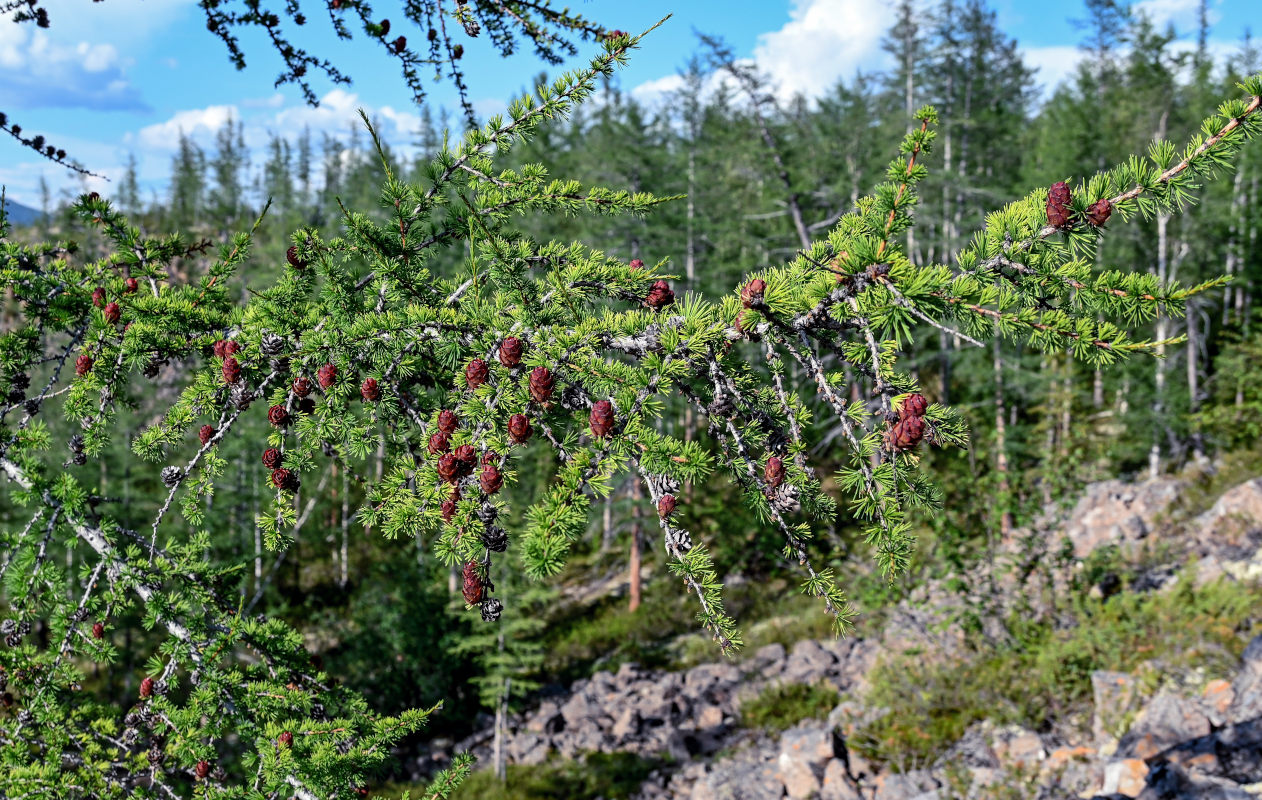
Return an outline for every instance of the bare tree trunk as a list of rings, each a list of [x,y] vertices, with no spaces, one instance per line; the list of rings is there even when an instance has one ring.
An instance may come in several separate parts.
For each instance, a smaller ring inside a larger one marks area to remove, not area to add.
[[[349,476],[347,471],[343,469],[342,474],[341,514],[340,524],[341,528],[341,562],[340,586],[344,588],[348,585],[349,579],[349,525],[350,521],[349,508]]]
[[[1155,424],[1149,456],[1149,469],[1150,477],[1155,478],[1161,473],[1161,444],[1164,428],[1166,369],[1165,346],[1162,342],[1168,337],[1168,320],[1163,316],[1159,316],[1156,323],[1156,338],[1158,343],[1156,349],[1154,384],[1154,400],[1153,407]],[[1168,232],[1169,214],[1159,214],[1157,218],[1158,237],[1157,270],[1158,279],[1163,285],[1167,279],[1168,259]]]
[[[606,497],[603,505],[602,520],[601,552],[605,552],[610,549],[614,536],[613,513],[613,498],[616,492],[610,492]]]
[[[638,480],[633,479],[631,492],[632,506],[631,545],[629,572],[629,601],[628,610],[635,613],[641,602],[641,539],[642,535],[640,519],[642,491]]]

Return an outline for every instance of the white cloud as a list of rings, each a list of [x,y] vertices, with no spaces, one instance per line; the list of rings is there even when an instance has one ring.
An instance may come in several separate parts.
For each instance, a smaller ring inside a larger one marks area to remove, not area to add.
[[[214,105],[199,109],[179,111],[166,121],[144,127],[133,137],[129,133],[124,140],[128,142],[134,141],[147,151],[159,150],[172,152],[177,148],[179,137],[181,133],[200,141],[206,140],[227,123],[229,119],[238,120],[242,117],[236,105]]]
[[[886,60],[879,43],[893,21],[892,4],[860,0],[794,0],[789,22],[777,31],[761,34],[753,55],[757,63],[775,81],[781,98],[800,93],[812,99],[820,96],[840,79],[850,77],[861,68],[871,70]]]
[[[0,101],[11,110],[44,107],[104,109],[141,109],[145,107],[138,93],[126,78],[127,61],[113,44],[93,43],[84,39],[69,38],[55,30],[56,37],[28,23],[14,24],[5,16],[0,16],[0,64],[5,70],[4,80],[0,82]]]
[[[1057,45],[1041,47],[1023,48],[1020,53],[1026,65],[1037,70],[1033,79],[1043,87],[1044,93],[1049,93],[1064,80],[1074,74],[1085,55],[1079,48],[1069,45]]]
[[[1198,23],[1198,11],[1201,0],[1139,0],[1132,9],[1145,15],[1160,29],[1171,23],[1183,31],[1194,30]],[[1212,25],[1219,20],[1220,14],[1211,9],[1208,14],[1208,22]]]

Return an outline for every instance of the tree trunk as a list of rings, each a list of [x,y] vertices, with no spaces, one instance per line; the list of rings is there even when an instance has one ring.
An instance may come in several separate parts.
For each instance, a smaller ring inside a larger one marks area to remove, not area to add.
[[[993,343],[994,392],[996,440],[996,470],[999,476],[998,488],[1001,498],[1000,532],[1006,540],[1013,525],[1010,503],[1009,465],[1006,453],[1006,420],[1002,362],[1000,344],[1000,338],[997,333]]]
[[[1159,477],[1161,469],[1161,442],[1165,425],[1165,395],[1166,373],[1165,346],[1162,342],[1168,337],[1168,320],[1163,316],[1159,316],[1156,323],[1156,338],[1158,342],[1156,349],[1153,410],[1155,423],[1149,457],[1149,473],[1151,478]],[[1158,240],[1158,247],[1156,271],[1159,280],[1163,285],[1167,279],[1168,259],[1168,224],[1170,218],[1168,214],[1159,214],[1157,218]]]
[[[641,604],[641,538],[642,534],[640,521],[641,511],[640,502],[642,495],[639,480],[633,480],[631,493],[632,505],[631,544],[629,572],[629,601],[628,610],[634,613]]]

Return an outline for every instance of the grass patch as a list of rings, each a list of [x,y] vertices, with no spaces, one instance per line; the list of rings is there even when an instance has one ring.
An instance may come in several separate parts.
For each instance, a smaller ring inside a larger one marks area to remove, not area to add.
[[[850,742],[866,759],[897,770],[917,769],[934,761],[974,723],[987,718],[998,723],[1015,723],[1034,730],[1046,730],[1053,720],[1088,719],[1092,701],[1091,674],[1098,669],[1133,673],[1143,663],[1152,662],[1164,676],[1199,667],[1211,675],[1226,675],[1235,670],[1244,645],[1262,629],[1256,610],[1262,595],[1259,585],[1219,581],[1197,588],[1186,574],[1173,591],[1157,593],[1123,593],[1107,600],[1080,598],[1074,603],[1075,626],[1059,629],[1048,621],[1007,620],[1012,643],[985,647],[962,661],[928,666],[914,657],[898,657],[875,670],[868,703],[890,712],[856,731]]]
[[[572,800],[624,800],[636,792],[659,763],[630,753],[591,753],[577,761],[556,761],[538,765],[508,765],[506,782],[501,783],[491,770],[479,770],[471,774],[452,795],[452,800]]]
[[[821,684],[785,684],[774,684],[766,688],[755,698],[742,704],[740,711],[740,724],[745,728],[762,730],[773,734],[782,732],[807,719],[826,717],[831,710],[840,702],[840,693],[833,687]]]

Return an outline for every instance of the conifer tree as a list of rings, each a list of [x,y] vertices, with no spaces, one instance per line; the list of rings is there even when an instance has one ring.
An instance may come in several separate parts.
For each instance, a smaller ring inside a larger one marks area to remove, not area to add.
[[[291,546],[318,471],[333,463],[361,489],[358,521],[389,540],[418,538],[441,562],[458,568],[466,610],[485,620],[519,612],[497,588],[511,556],[535,579],[556,575],[587,528],[594,503],[625,476],[643,483],[645,516],[658,522],[656,540],[705,628],[725,653],[742,645],[736,622],[725,610],[710,546],[681,525],[687,486],[722,471],[778,538],[805,594],[818,599],[844,633],[854,614],[831,569],[818,566],[816,535],[840,512],[810,457],[811,406],[838,426],[836,484],[885,575],[905,572],[913,553],[912,513],[946,503],[919,466],[925,450],[964,445],[967,431],[955,409],[928,401],[900,354],[925,324],[973,348],[1005,338],[1102,367],[1173,344],[1132,332],[1158,314],[1181,315],[1188,298],[1222,284],[1219,276],[1188,286],[1097,263],[1098,243],[1129,221],[1176,213],[1258,133],[1262,75],[1247,79],[1183,147],[1163,140],[1109,170],[1063,178],[992,213],[950,264],[913,260],[905,244],[935,142],[936,111],[922,107],[876,190],[788,259],[753,272],[719,298],[677,290],[669,253],[625,260],[581,242],[535,241],[515,229],[524,214],[649,214],[665,201],[647,192],[589,186],[530,164],[505,170],[495,163],[550,119],[566,115],[624,60],[639,38],[618,34],[587,69],[565,75],[439,151],[417,182],[407,182],[368,125],[384,180],[379,215],[348,207],[335,236],[307,227],[294,232],[280,279],[237,298],[226,287],[250,259],[256,230],[234,236],[200,275],[182,281],[171,265],[196,253],[183,237],[145,238],[106,199],[84,194],[74,211],[113,246],[103,258],[83,258],[75,245],[10,242],[0,219],[0,272],[19,310],[19,323],[1,336],[0,470],[16,514],[0,540],[5,597],[0,753],[5,793],[111,797],[248,796],[348,797],[363,790],[395,744],[424,724],[433,708],[383,715],[312,662],[301,636],[280,621],[244,612],[236,566],[208,559],[208,501],[234,476],[221,448],[255,420],[270,427],[249,465],[273,493],[256,518],[269,549]],[[142,460],[158,503],[144,525],[129,526],[119,498],[103,495],[81,467],[120,443]],[[83,692],[89,665],[115,662],[125,622],[146,651],[145,678],[125,698]],[[133,407],[165,364],[180,377],[179,394],[129,442],[118,442]],[[523,510],[507,501],[524,456],[541,453],[555,464],[549,487]],[[706,440],[677,436],[661,420],[673,399],[709,422]],[[425,794],[444,798],[470,766],[462,757]],[[64,443],[50,437],[54,415],[77,427]],[[69,548],[82,554],[71,572],[50,556]],[[432,270],[444,257],[460,263],[454,276]]]

